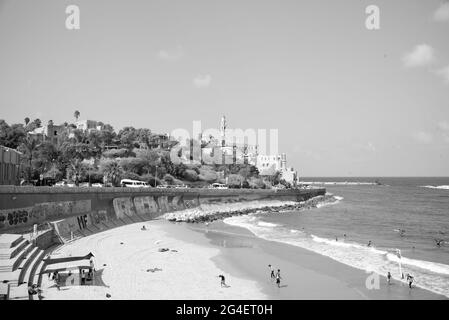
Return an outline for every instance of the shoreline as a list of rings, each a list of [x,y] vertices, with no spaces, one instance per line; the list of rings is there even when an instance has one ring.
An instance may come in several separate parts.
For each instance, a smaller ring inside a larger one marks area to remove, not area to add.
[[[394,279],[389,286],[384,275],[380,275],[379,280],[379,289],[367,289],[365,283],[367,278],[370,274],[359,269],[349,266],[317,253],[292,245],[270,241],[258,238],[245,228],[227,225],[223,221],[212,222],[209,226],[201,225],[197,227],[187,226],[192,230],[203,234],[208,240],[210,245],[220,247],[220,254],[211,259],[221,268],[226,269],[238,276],[244,276],[256,281],[262,286],[264,293],[268,295],[270,299],[317,299],[380,300],[385,299],[398,300],[415,300],[419,299],[446,300],[445,296],[415,286],[410,290],[406,284]],[[280,268],[283,279],[279,290],[269,278],[268,263]]]
[[[226,225],[223,221],[216,221],[209,224],[199,224],[177,223],[160,219],[147,222],[131,224],[102,232],[72,242],[57,249],[52,255],[56,257],[85,254],[90,251],[94,253],[96,268],[100,270],[99,283],[95,286],[67,286],[58,291],[51,280],[44,276],[42,286],[44,299],[88,299],[92,300],[105,299],[117,299],[230,300],[322,299],[350,300],[367,299],[446,299],[446,297],[418,288],[408,289],[406,285],[394,281],[392,285],[387,285],[384,277],[380,277],[380,290],[369,290],[365,288],[366,273],[308,250],[258,238],[244,228]],[[269,277],[268,263],[280,268],[282,277],[281,288],[277,288]],[[229,287],[221,288],[218,277],[219,274],[224,274]],[[169,252],[158,252],[159,248],[169,248]],[[141,231],[142,225],[146,225],[148,230]]]

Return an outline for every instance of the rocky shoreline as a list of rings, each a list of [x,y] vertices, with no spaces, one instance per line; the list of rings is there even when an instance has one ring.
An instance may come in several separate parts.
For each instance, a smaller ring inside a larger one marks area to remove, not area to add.
[[[245,215],[253,213],[268,212],[279,213],[283,211],[303,210],[320,207],[325,204],[331,204],[340,200],[333,195],[328,193],[323,196],[317,196],[302,202],[271,200],[242,202],[238,203],[206,204],[196,208],[167,213],[161,218],[175,222],[185,222],[194,223],[209,222],[237,215]]]

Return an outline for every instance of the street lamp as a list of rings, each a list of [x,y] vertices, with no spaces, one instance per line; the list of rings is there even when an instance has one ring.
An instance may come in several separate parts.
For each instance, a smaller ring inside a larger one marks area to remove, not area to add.
[[[158,186],[156,185],[157,171],[158,166],[156,164],[155,169],[154,183],[154,187]]]

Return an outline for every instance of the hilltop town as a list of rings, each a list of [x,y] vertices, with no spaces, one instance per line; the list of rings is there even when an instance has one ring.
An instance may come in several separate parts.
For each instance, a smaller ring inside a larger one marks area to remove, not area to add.
[[[101,121],[81,120],[79,111],[75,111],[73,123],[54,124],[51,119],[44,125],[40,119],[30,120],[27,116],[22,123],[9,125],[5,120],[0,120],[0,143],[1,161],[0,184],[25,185],[50,185],[85,186],[120,186],[121,179],[131,179],[145,182],[154,187],[182,186],[187,187],[206,187],[215,183],[230,188],[251,188],[264,189],[273,187],[286,188],[295,187],[298,179],[297,172],[292,168],[287,167],[286,154],[259,154],[258,146],[253,144],[235,144],[226,137],[227,123],[223,115],[219,128],[220,136],[200,136],[187,142],[191,149],[180,153],[180,162],[172,161],[170,154],[180,145],[180,141],[169,135],[156,133],[146,128],[125,127],[116,132],[112,126]],[[199,156],[193,157],[195,147],[199,152]],[[213,156],[214,161],[205,161]]]

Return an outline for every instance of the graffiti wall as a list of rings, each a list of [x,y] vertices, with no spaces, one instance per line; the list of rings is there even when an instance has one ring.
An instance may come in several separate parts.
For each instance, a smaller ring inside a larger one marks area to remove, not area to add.
[[[100,223],[108,221],[108,217],[107,212],[106,210],[101,210],[97,211],[91,212],[90,216],[91,220],[94,224],[100,224]]]
[[[84,214],[74,217],[72,217],[61,220],[54,223],[58,233],[61,235],[68,235],[72,232],[74,232],[78,230],[82,230],[92,224],[92,222],[91,218],[89,214]]]
[[[42,203],[38,203],[33,206],[22,208],[8,209],[0,211],[0,230],[6,228],[12,228],[32,226],[35,223],[41,223],[48,221],[55,220],[59,218],[61,219],[69,215],[73,215],[85,213],[89,213],[91,210],[91,200],[79,200],[75,201],[49,202]]]
[[[123,218],[127,216],[133,216],[135,212],[134,206],[132,201],[131,198],[116,198],[113,200],[113,204],[114,208],[117,218]]]
[[[160,211],[160,212],[164,213],[169,211],[170,209],[170,207],[168,201],[168,197],[166,196],[159,196],[158,198],[157,196],[157,201]]]
[[[170,209],[173,211],[185,209],[183,198],[182,196],[172,196],[174,197],[169,197],[169,199]]]
[[[139,215],[143,215],[152,217],[156,217],[158,215],[159,209],[157,202],[156,202],[152,196],[146,196],[144,197],[135,197],[133,201],[134,201],[134,205],[136,210]]]

